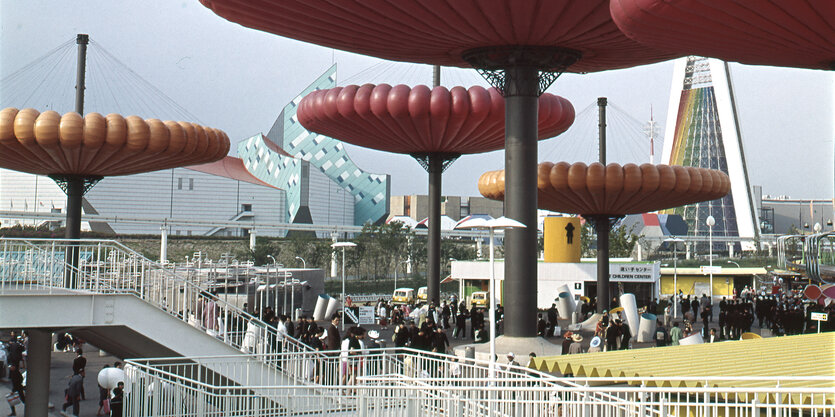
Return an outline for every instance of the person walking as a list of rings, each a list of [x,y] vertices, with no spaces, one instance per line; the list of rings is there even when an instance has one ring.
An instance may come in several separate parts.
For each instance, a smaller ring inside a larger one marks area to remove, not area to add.
[[[632,336],[631,331],[628,325],[621,322],[621,320],[616,320],[617,325],[621,336],[620,349],[623,350],[629,349],[630,340]]]
[[[659,320],[656,327],[655,336],[656,347],[660,347],[667,346],[670,337],[668,332],[666,328],[663,323]]]
[[[600,336],[595,336],[591,339],[590,344],[590,346],[587,353],[591,353],[602,352],[602,340]]]
[[[326,331],[327,336],[325,346],[327,350],[332,351],[340,350],[341,346],[341,340],[340,333],[338,327],[340,322],[340,318],[338,313],[332,316],[331,324],[329,326]]]
[[[83,352],[81,348],[76,349],[77,357],[73,360],[72,369],[74,374],[80,374],[82,378],[81,393],[81,399],[86,401],[86,396],[83,385],[83,380],[86,375],[86,369],[87,359],[83,356]]]
[[[578,334],[574,334],[572,337],[572,342],[569,347],[568,354],[576,354],[583,353],[582,343],[583,339],[582,335]]]
[[[13,394],[17,393],[19,397],[20,403],[25,403],[25,390],[23,384],[23,377],[21,373],[18,368],[20,364],[11,364],[9,367],[9,378],[12,384],[11,393]],[[16,416],[15,404],[8,402],[11,410],[10,416]]]
[[[682,338],[683,334],[682,330],[679,326],[679,322],[675,321],[673,325],[674,326],[670,331],[670,335],[671,345],[675,346],[679,345],[679,340]]]
[[[65,391],[65,402],[62,407],[62,411],[65,415],[66,409],[72,405],[73,415],[79,417],[81,396],[83,391],[83,376],[76,372],[71,378],[69,382],[68,387]]]
[[[512,367],[519,367],[520,363],[515,360],[515,354],[512,352],[508,352],[507,357],[507,364],[504,368],[508,371],[511,371]]]
[[[117,387],[113,389],[113,396],[110,401],[111,401],[111,417],[122,417],[123,415],[124,384],[124,382],[119,381]]]
[[[617,343],[620,338],[620,328],[615,321],[610,321],[608,328],[605,333],[606,343],[606,351],[614,351],[618,349]]]
[[[558,311],[554,302],[552,305],[547,311],[548,323],[548,336],[556,336],[557,334],[555,331],[558,326]]]
[[[571,331],[566,331],[563,337],[562,347],[561,354],[566,356],[569,352],[569,348],[572,342],[572,338],[573,334]]]
[[[453,338],[457,339],[460,336],[463,340],[466,336],[466,324],[467,316],[468,312],[466,308],[462,306],[462,307],[458,309],[458,313],[455,320],[456,327],[453,332]]]

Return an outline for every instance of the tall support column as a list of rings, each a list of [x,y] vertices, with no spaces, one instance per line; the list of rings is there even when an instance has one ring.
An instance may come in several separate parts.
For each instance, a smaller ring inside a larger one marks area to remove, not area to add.
[[[598,97],[599,119],[599,161],[604,167],[607,163],[606,154],[606,128],[607,124],[606,119],[606,115],[607,97]]]
[[[600,216],[593,219],[597,235],[597,312],[601,313],[605,310],[610,310],[610,294],[609,267],[609,218]]]
[[[25,417],[39,417],[48,415],[50,373],[52,342],[51,332],[47,330],[33,329],[28,329],[29,339],[27,358],[27,379],[26,392]]]
[[[431,153],[428,157],[429,188],[428,192],[429,216],[427,248],[427,303],[431,303],[440,304],[441,237],[440,235],[441,213],[441,198],[443,163],[444,159],[442,155]]]
[[[86,34],[78,34],[77,37],[78,52],[77,61],[77,77],[75,109],[76,112],[83,116],[84,104],[84,98],[86,66],[86,56],[87,46],[89,42],[89,36]]]
[[[505,232],[505,275],[503,295],[505,316],[505,335],[513,337],[536,337],[537,259],[537,142],[539,80],[537,68],[530,66],[514,66],[506,69],[505,92],[505,119],[506,123],[505,150],[505,216],[527,225],[525,229],[510,229]]]
[[[80,239],[80,232],[82,213],[82,202],[85,189],[85,183],[83,178],[79,177],[69,177],[66,181],[67,207],[65,238],[75,240]],[[79,248],[76,246],[68,246],[66,258],[71,268],[66,269],[64,286],[67,288],[76,288],[76,269],[78,265],[79,257]]]

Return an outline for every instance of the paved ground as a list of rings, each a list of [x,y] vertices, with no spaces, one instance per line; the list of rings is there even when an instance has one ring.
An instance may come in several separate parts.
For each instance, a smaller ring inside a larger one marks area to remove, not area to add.
[[[99,356],[99,350],[88,344],[83,347],[87,360],[86,377],[84,383],[86,400],[81,401],[79,417],[95,417],[98,407],[99,390],[95,377],[105,364],[112,365],[117,359],[111,356]],[[72,374],[72,362],[75,357],[75,353],[53,352],[50,376],[50,403],[55,406],[50,411],[49,417],[60,416],[61,406],[64,401],[64,391]],[[0,379],[0,399],[10,392],[11,384],[8,378]],[[6,415],[10,412],[7,403],[0,405],[0,415]],[[18,415],[23,416],[24,406],[20,405],[16,407]],[[1,334],[0,339],[8,341],[8,334]],[[68,412],[73,411],[69,407]]]

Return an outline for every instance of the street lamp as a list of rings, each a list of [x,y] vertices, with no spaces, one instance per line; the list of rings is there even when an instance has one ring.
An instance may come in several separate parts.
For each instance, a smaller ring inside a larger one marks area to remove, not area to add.
[[[267,255],[267,259],[268,258],[272,260],[275,271],[276,291],[274,295],[274,303],[278,304],[277,303],[278,299],[277,298],[277,274],[278,270],[277,263],[276,259],[271,255]],[[267,295],[270,287],[270,271],[268,265],[267,270],[267,280],[264,292]],[[262,302],[260,309],[262,312],[262,318],[263,314],[264,307]]]
[[[345,329],[345,302],[346,298],[345,289],[345,282],[346,278],[345,271],[345,249],[351,247],[356,247],[357,245],[352,242],[336,242],[331,245],[334,249],[338,248],[342,248],[342,307],[343,313],[341,323],[341,330],[344,331]]]
[[[401,264],[409,264],[409,259],[401,261],[395,263],[394,274],[394,290],[396,291],[398,287],[397,284],[398,276],[397,272],[398,270],[398,266]]]
[[[503,216],[498,218],[489,220],[480,217],[471,219],[461,223],[455,228],[466,229],[489,229],[489,260],[490,264],[489,297],[490,302],[489,309],[490,333],[489,377],[492,382],[495,378],[496,358],[496,298],[495,283],[494,234],[496,229],[503,230],[513,228],[526,228],[526,225],[518,221]]]
[[[730,260],[727,260],[729,261],[725,261],[730,264],[733,264],[738,268],[742,267],[740,265],[740,264],[734,261]]]
[[[672,303],[673,303],[673,317],[677,319],[677,300],[678,296],[677,281],[677,247],[679,242],[684,242],[684,240],[679,238],[673,237],[674,238],[667,239],[663,242],[670,242],[673,244],[674,252],[674,283]]]
[[[713,247],[712,242],[713,233],[712,229],[715,224],[715,218],[711,215],[709,215],[706,220],[706,224],[709,228],[709,251],[710,273],[710,285],[709,292],[711,303],[713,302],[713,257],[712,251]]]
[[[303,269],[306,269],[306,262],[302,257],[298,256],[296,256],[295,259],[300,260],[303,262]]]

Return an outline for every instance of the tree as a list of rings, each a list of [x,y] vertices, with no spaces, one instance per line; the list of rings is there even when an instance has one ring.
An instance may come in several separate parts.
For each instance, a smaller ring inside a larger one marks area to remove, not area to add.
[[[609,235],[609,253],[610,257],[630,257],[634,249],[640,238],[640,236],[633,233],[634,227],[627,229],[625,225],[620,225],[611,229]],[[581,229],[581,250],[584,257],[591,257],[596,256],[596,241],[593,249],[591,243],[596,240],[597,235],[590,222],[586,222]]]

